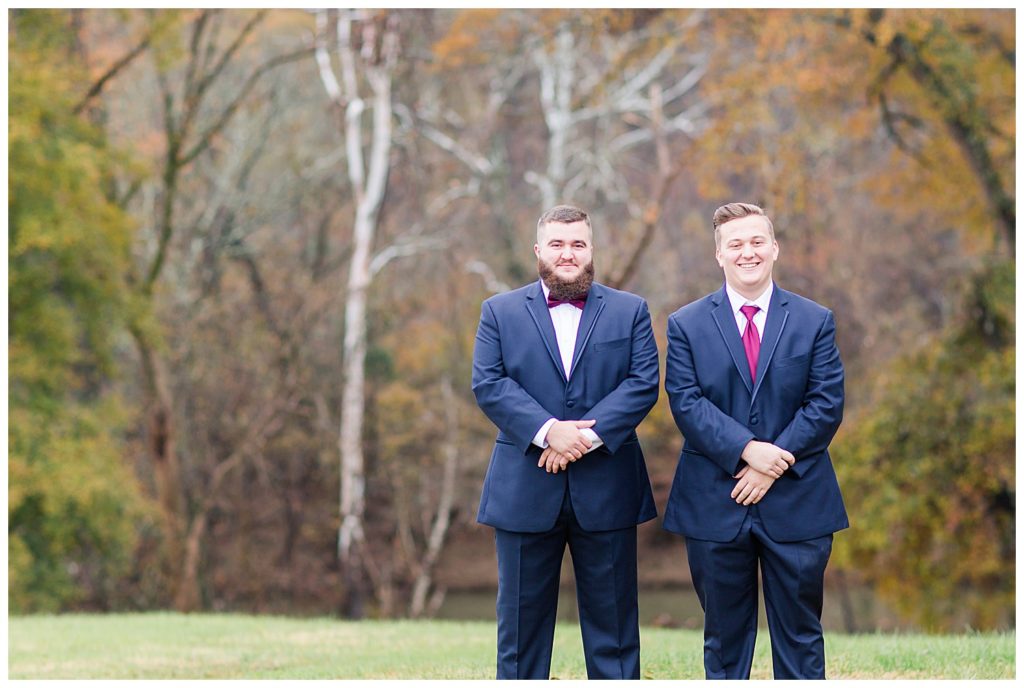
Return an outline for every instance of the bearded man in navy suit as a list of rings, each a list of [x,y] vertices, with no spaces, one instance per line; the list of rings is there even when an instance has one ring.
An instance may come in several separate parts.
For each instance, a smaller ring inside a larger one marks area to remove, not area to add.
[[[594,678],[640,679],[637,595],[636,525],[657,516],[650,484],[635,428],[655,404],[659,385],[658,353],[645,300],[594,282],[592,225],[586,212],[571,206],[556,206],[540,216],[535,253],[541,280],[483,302],[474,351],[472,386],[479,406],[498,429],[479,505],[478,522],[494,527],[498,566],[497,622],[497,679],[549,678],[561,564],[567,544],[572,556],[588,677]]]
[[[843,418],[844,372],[835,341],[835,322],[829,309],[775,286],[771,272],[780,252],[771,221],[757,205],[730,202],[714,212],[716,258],[725,275],[725,287],[676,311],[669,319],[666,387],[672,412],[685,440],[667,505],[664,527],[686,537],[687,554],[695,588],[705,613],[704,663],[707,678],[749,679],[757,627],[757,573],[760,565],[776,679],[825,678],[821,617],[824,573],[831,550],[833,533],[849,526],[828,447]]]

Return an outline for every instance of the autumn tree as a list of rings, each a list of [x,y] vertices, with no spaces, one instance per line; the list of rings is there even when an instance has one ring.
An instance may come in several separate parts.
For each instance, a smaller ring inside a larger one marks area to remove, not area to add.
[[[1015,245],[1015,200],[1013,186],[1015,100],[1006,88],[1015,75],[1014,30],[1007,13],[996,10],[983,11],[921,12],[879,9],[840,18],[840,24],[860,33],[866,43],[885,56],[870,85],[869,96],[878,103],[883,124],[895,143],[904,151],[941,174],[940,157],[933,152],[943,140],[954,147],[965,162],[976,187],[986,200],[987,210],[998,228],[1008,256],[1013,256]],[[909,81],[913,87],[897,88],[899,80]],[[899,94],[910,91],[910,97]]]
[[[85,73],[75,61],[69,12],[21,9],[10,16],[9,221],[9,492],[8,497],[10,602],[12,611],[55,611],[72,605],[106,610],[132,603],[125,589],[139,530],[153,515],[121,450],[121,438],[130,417],[123,397],[112,388],[118,372],[114,363],[119,336],[133,316],[125,282],[134,230],[132,221],[110,197],[109,180],[122,156],[109,145],[102,131],[73,111]]]
[[[858,571],[906,616],[926,628],[943,631],[989,628],[1006,624],[1014,604],[1015,558],[1015,427],[1014,266],[1001,260],[975,275],[957,324],[882,370],[868,403],[848,422],[834,444],[837,468],[857,536],[837,539],[837,565]]]

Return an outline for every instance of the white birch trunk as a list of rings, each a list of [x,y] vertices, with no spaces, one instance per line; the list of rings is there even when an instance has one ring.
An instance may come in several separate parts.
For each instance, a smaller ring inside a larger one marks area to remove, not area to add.
[[[554,54],[550,55],[541,50],[537,55],[541,86],[540,98],[545,121],[549,132],[547,169],[543,175],[528,172],[525,180],[537,186],[541,193],[543,208],[550,208],[558,202],[564,186],[567,169],[567,144],[572,123],[571,103],[572,99],[574,63],[574,37],[570,28],[563,24],[556,35]]]
[[[397,37],[391,24],[381,40],[381,55],[361,62],[372,91],[372,116],[369,168],[365,170],[362,141],[363,128],[361,116],[367,105],[358,93],[357,55],[351,41],[354,13],[341,11],[336,24],[342,79],[335,78],[329,57],[322,41],[317,47],[317,61],[325,88],[338,105],[345,108],[345,139],[349,178],[356,203],[353,234],[353,249],[344,299],[345,305],[344,367],[339,438],[340,472],[340,523],[337,542],[338,557],[348,585],[348,615],[355,618],[363,616],[364,567],[368,564],[363,523],[365,511],[365,462],[362,443],[365,402],[366,312],[367,294],[372,278],[371,261],[380,208],[386,191],[392,135],[391,71],[394,67]],[[318,15],[318,25],[324,30],[326,13]]]

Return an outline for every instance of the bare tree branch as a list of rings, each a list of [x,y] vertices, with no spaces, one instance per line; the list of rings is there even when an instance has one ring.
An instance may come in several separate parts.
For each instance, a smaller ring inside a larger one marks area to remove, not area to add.
[[[511,290],[511,286],[497,278],[495,273],[492,268],[481,260],[472,260],[465,265],[465,269],[471,273],[478,274],[483,277],[486,288],[493,293],[503,293]]]
[[[213,124],[200,134],[197,141],[187,153],[181,158],[181,164],[186,165],[190,163],[210,145],[212,139],[227,125],[246,97],[264,74],[278,67],[307,57],[313,54],[314,48],[310,47],[277,56],[264,63],[251,74],[233,100],[227,105]]]
[[[396,258],[411,256],[421,253],[427,250],[436,250],[446,246],[446,242],[437,238],[425,238],[391,245],[376,254],[371,261],[369,267],[370,275],[374,276],[389,263]]]
[[[200,98],[223,71],[248,37],[255,29],[258,24],[266,17],[268,10],[262,9],[255,13],[239,32],[232,43],[222,53],[213,69],[205,73],[196,85],[195,96]]]
[[[101,76],[98,80],[94,82],[85,95],[76,105],[73,111],[75,115],[80,114],[91,101],[100,95],[105,86],[121,71],[129,65],[150,46],[153,35],[153,31],[149,31],[138,44],[127,53],[112,64]]]
[[[407,127],[413,128],[427,139],[442,149],[448,152],[478,175],[489,176],[494,170],[493,164],[486,158],[470,150],[451,137],[424,120],[415,117],[408,107],[398,104],[395,108],[396,113]]]
[[[662,95],[660,88],[655,84],[650,87],[650,105],[652,124],[651,130],[656,144],[657,172],[650,197],[642,216],[642,229],[640,237],[620,272],[609,281],[610,287],[623,288],[633,276],[638,268],[641,257],[651,243],[659,222],[663,206],[672,182],[681,170],[680,165],[674,163],[669,153],[664,119]]]

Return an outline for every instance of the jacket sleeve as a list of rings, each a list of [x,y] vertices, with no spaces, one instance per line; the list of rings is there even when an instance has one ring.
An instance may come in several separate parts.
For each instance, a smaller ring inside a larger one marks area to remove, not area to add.
[[[657,345],[654,338],[648,307],[645,301],[641,301],[633,320],[631,338],[631,359],[628,373],[616,387],[580,417],[595,420],[594,431],[604,443],[603,448],[614,455],[653,407],[658,398],[660,377]]]
[[[515,381],[508,376],[503,361],[499,326],[491,305],[485,301],[482,306],[481,317],[476,336],[473,357],[472,388],[478,404],[487,417],[525,454],[538,430],[553,415],[546,410]]]
[[[799,478],[803,476],[815,458],[821,456],[828,447],[841,423],[844,405],[844,371],[835,341],[835,325],[832,313],[828,312],[815,338],[809,370],[807,385],[802,405],[789,423],[772,443],[789,451],[795,456],[796,462],[786,473]]]
[[[748,443],[755,438],[754,433],[719,408],[704,396],[698,377],[689,338],[675,317],[669,317],[667,338],[666,387],[672,413],[677,425],[688,443],[696,451],[712,460],[731,476],[735,475],[743,465],[740,458],[741,453]]]

